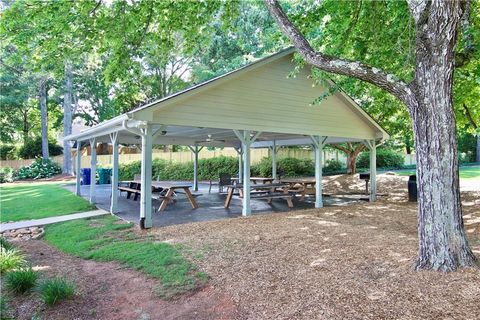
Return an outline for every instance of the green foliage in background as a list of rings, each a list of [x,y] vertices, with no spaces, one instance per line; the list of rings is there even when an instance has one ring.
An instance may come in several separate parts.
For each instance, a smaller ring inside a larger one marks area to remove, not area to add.
[[[168,180],[193,180],[193,162],[179,163],[181,162],[171,162],[161,159],[154,159],[152,163],[152,175],[153,179]],[[198,175],[200,180],[218,179],[220,173],[230,173],[232,176],[238,173],[238,159],[234,157],[222,156],[208,159],[200,159],[198,165]],[[132,180],[135,174],[140,174],[141,165],[141,161],[134,161],[127,164],[121,164],[119,168],[119,174],[120,180]]]
[[[15,170],[13,168],[7,167],[1,167],[0,170],[0,183],[12,182],[14,179],[14,174]]]
[[[18,149],[18,156],[23,159],[32,159],[42,155],[41,146],[41,137],[35,137],[37,138],[27,140],[27,142]],[[61,146],[57,145],[55,141],[49,138],[49,156],[55,156],[63,154],[63,149]]]
[[[0,160],[11,160],[16,158],[16,149],[15,145],[7,144],[2,144],[4,145],[0,145]]]
[[[404,166],[404,159],[402,155],[395,152],[389,149],[385,149],[379,148],[377,152],[376,160],[377,168],[381,168],[400,169]],[[368,151],[360,154],[357,160],[357,168],[370,168],[370,154]]]

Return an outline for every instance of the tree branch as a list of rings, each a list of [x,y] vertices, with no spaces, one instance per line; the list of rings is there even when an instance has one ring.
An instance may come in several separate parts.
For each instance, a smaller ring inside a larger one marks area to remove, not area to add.
[[[475,130],[479,127],[477,125],[473,118],[472,114],[471,114],[469,109],[465,103],[463,103],[463,107],[465,111],[465,114],[470,123]]]
[[[343,75],[355,78],[375,85],[385,90],[405,102],[409,99],[412,93],[409,87],[404,83],[398,80],[394,76],[379,69],[364,64],[358,61],[352,61],[331,56],[315,51],[303,35],[293,24],[289,19],[286,14],[276,0],[263,0],[271,14],[274,18],[282,31],[292,42],[306,62],[324,71]]]

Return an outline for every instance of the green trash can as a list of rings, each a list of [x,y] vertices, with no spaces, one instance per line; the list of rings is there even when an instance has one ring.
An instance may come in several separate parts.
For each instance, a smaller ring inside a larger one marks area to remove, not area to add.
[[[99,184],[107,184],[111,183],[111,179],[112,169],[110,168],[100,168],[97,170],[99,179]]]

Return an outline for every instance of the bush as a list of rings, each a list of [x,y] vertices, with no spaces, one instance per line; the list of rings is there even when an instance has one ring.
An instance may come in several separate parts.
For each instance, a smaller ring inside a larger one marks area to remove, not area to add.
[[[475,157],[477,150],[477,139],[475,135],[471,133],[467,132],[463,130],[458,130],[457,138],[458,146],[458,155],[460,163],[467,163],[475,161]]]
[[[37,279],[37,273],[30,267],[25,267],[17,270],[11,271],[6,274],[5,279],[5,286],[8,291],[18,294],[22,294],[26,292],[35,287]]]
[[[32,159],[37,157],[42,156],[42,141],[41,137],[37,137],[34,139],[30,139],[22,146],[18,150],[18,157],[25,159]],[[49,143],[49,156],[54,156],[63,154],[63,149],[61,146],[57,145],[55,141],[49,140],[48,145]]]
[[[2,248],[6,250],[9,250],[14,249],[13,245],[4,238],[2,237],[0,237],[0,248]]]
[[[19,251],[15,249],[11,248],[10,249],[6,249],[2,246],[0,249],[0,273],[2,273],[10,271],[20,267],[25,264],[25,260],[23,254]]]
[[[135,174],[139,174],[141,171],[141,161],[135,161],[125,164],[120,164],[119,167],[119,179],[122,180],[133,180]]]
[[[43,300],[47,305],[51,306],[62,300],[72,298],[75,292],[75,288],[74,284],[67,280],[62,278],[54,278],[44,281],[39,287],[39,291],[41,296]]]
[[[14,179],[13,180],[14,173],[14,169],[9,167],[3,167],[1,168],[0,169],[0,183],[12,182]]]
[[[376,158],[377,168],[386,168],[399,169],[403,167],[404,163],[404,159],[402,155],[395,152],[389,149],[377,149],[377,154]],[[363,152],[358,156],[356,164],[358,168],[370,168],[370,162],[369,158],[370,156],[369,152]]]
[[[14,319],[11,314],[11,311],[9,305],[9,299],[3,295],[0,295],[0,318],[1,320],[5,320]]]
[[[15,159],[16,155],[16,147],[13,145],[1,145],[0,148],[0,159],[3,160],[11,160]]]
[[[163,159],[154,159],[152,163],[152,175],[153,179],[160,178],[160,180],[193,180],[193,162],[179,163],[181,162],[169,162]],[[223,156],[209,159],[200,159],[198,165],[198,175],[201,180],[217,179],[220,173],[229,173],[233,175],[237,174],[238,170],[238,160],[233,157],[227,157]],[[139,174],[141,169],[141,161],[135,161],[127,164],[120,165],[119,170],[119,174],[120,180],[132,180],[135,174]]]
[[[232,175],[232,176],[238,174],[238,158],[223,156],[218,157],[206,159],[199,159],[199,179],[203,180],[218,179],[220,173],[228,173]],[[193,169],[192,170],[192,179],[193,177]],[[193,168],[193,163],[190,167]]]
[[[325,166],[323,168],[323,172],[325,173],[338,172],[344,169],[344,165],[338,160],[334,159],[330,159],[325,162]]]
[[[15,172],[14,178],[19,180],[28,179],[34,179],[47,178],[51,177],[56,174],[61,173],[61,169],[58,164],[49,159],[36,158],[34,162],[31,165],[23,167],[19,169]]]
[[[309,176],[314,175],[315,169],[313,160],[309,159],[300,159],[289,157],[285,157],[277,159],[277,172],[282,172],[284,177],[290,177]],[[258,175],[267,177],[271,177],[272,167],[272,161],[271,157],[263,157],[259,163],[252,165],[251,170],[252,175]]]

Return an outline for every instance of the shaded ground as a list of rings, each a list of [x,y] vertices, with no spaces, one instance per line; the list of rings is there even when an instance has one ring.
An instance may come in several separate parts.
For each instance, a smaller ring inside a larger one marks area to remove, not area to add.
[[[349,206],[302,210],[171,226],[138,233],[154,239],[180,245],[184,254],[211,277],[205,289],[170,301],[164,301],[152,295],[157,283],[134,271],[123,269],[117,264],[86,261],[66,256],[51,248],[42,241],[30,241],[22,245],[36,264],[50,266],[45,271],[67,274],[79,283],[79,296],[75,301],[65,302],[53,310],[46,311],[46,319],[297,319],[477,319],[480,312],[480,271],[476,269],[465,269],[449,274],[430,272],[414,272],[411,268],[417,250],[416,204],[406,202],[404,178],[388,177],[379,179],[379,193],[389,193],[374,203],[361,203]],[[465,228],[474,252],[480,257],[480,187],[473,192],[462,192]],[[354,193],[363,190],[364,184],[358,183],[358,188],[352,186],[350,178],[332,177],[326,185],[325,192],[336,188]],[[16,306],[20,313],[31,308],[28,304]]]

